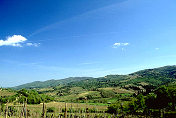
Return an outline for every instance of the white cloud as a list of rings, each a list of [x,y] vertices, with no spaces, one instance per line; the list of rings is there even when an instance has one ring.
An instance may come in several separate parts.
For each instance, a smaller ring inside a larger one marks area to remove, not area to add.
[[[37,47],[41,44],[39,43],[30,43],[32,42],[25,43],[27,40],[28,39],[20,35],[14,35],[12,36],[7,37],[5,40],[0,40],[0,46],[12,46],[16,47],[31,46]]]
[[[128,43],[114,43],[113,46],[113,48],[116,48],[122,46],[128,46],[130,44]]]
[[[159,50],[159,48],[155,48],[155,50]]]
[[[122,43],[123,46],[125,46],[129,45],[129,43]]]
[[[20,45],[26,41],[28,40],[24,37],[20,35],[12,35],[14,36],[10,36],[5,39],[7,40],[0,40],[0,46],[9,46],[22,47],[22,45]]]
[[[39,43],[26,43],[27,46],[32,46],[37,47],[41,44]]]
[[[120,46],[122,44],[120,43],[114,43],[114,46]]]

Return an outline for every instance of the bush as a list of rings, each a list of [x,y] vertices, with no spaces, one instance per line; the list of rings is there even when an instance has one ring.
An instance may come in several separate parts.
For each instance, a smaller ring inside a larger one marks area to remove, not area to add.
[[[54,112],[55,110],[55,108],[53,107],[49,107],[47,110],[47,112]]]
[[[119,108],[121,107],[117,104],[113,104],[109,106],[108,105],[108,109],[107,112],[110,113],[117,113]]]
[[[116,94],[112,91],[104,90],[100,90],[100,93],[103,98],[105,98],[114,97],[115,95]]]
[[[18,92],[17,96],[19,96],[18,102],[19,101],[21,103],[22,103],[27,100],[27,103],[30,104],[40,104],[42,102],[49,102],[54,100],[54,98],[46,95],[39,95],[37,91],[33,90],[29,90],[23,89],[19,91]],[[10,101],[11,99],[11,101],[15,100],[16,97],[11,97]]]
[[[166,112],[164,115],[164,117],[169,118],[175,118],[176,116],[176,111],[172,111],[174,112]]]

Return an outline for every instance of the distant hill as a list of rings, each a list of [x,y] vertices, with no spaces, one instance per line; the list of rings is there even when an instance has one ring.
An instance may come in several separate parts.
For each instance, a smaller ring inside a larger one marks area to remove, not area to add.
[[[25,88],[29,89],[32,88],[40,88],[55,87],[61,85],[62,85],[62,88],[80,87],[84,89],[92,89],[110,87],[119,87],[129,89],[145,89],[146,86],[154,86],[154,87],[158,86],[172,82],[176,80],[176,67],[175,65],[173,66],[166,66],[158,68],[151,69],[147,69],[143,70],[133,73],[126,75],[108,75],[104,77],[95,78],[89,77],[74,77],[58,80],[50,80],[42,82],[40,81],[33,82],[14,87],[14,89],[18,89]]]
[[[104,77],[96,78],[95,78],[88,80],[77,81],[71,82],[66,85],[68,87],[81,87],[87,89],[96,88],[113,87],[134,88],[133,89],[137,87],[140,88],[144,88],[144,90],[146,86],[152,86],[156,87],[161,85],[169,83],[176,80],[176,66],[167,66],[158,68],[151,69],[147,69],[143,70],[127,75],[108,75]]]
[[[19,89],[26,88],[26,89],[41,88],[52,87],[60,85],[64,85],[71,82],[84,80],[91,79],[93,78],[91,77],[70,77],[68,78],[56,80],[52,79],[53,80],[41,81],[35,81],[31,83],[27,83],[25,84],[13,87],[11,88],[14,89]]]

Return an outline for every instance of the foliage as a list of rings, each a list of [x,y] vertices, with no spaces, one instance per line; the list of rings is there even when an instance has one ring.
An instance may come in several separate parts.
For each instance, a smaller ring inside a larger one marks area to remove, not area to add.
[[[149,109],[153,109],[157,108],[156,105],[156,103],[155,103],[157,95],[153,93],[149,93],[146,97],[146,102],[145,100],[146,105]]]
[[[116,114],[122,112],[123,107],[122,104],[113,104],[109,106],[108,105],[108,109],[107,112],[110,113],[115,113]]]
[[[8,103],[15,102],[16,100],[20,103],[28,102],[26,103],[30,104],[40,104],[42,102],[49,102],[54,100],[54,98],[49,96],[45,95],[38,94],[38,92],[34,90],[30,90],[22,89],[18,91],[17,92],[15,95],[9,96],[1,96],[0,99],[0,103],[5,103],[10,102]]]
[[[19,91],[18,90],[19,102],[21,103],[25,102],[26,100],[28,104],[40,104],[42,102],[49,102],[55,100],[53,98],[46,95],[39,95],[37,91],[33,90],[29,90],[23,89]]]
[[[112,91],[108,90],[100,90],[100,95],[101,93],[102,98],[107,98],[116,96],[114,95],[116,94]]]
[[[55,107],[49,107],[48,109],[47,107],[47,112],[54,112],[55,111]]]
[[[176,84],[171,84],[167,86],[161,86],[154,91],[150,93],[148,93],[145,97],[142,93],[138,95],[129,102],[128,105],[125,105],[124,108],[126,108],[126,112],[128,113],[135,114],[140,111],[140,112],[145,113],[149,110],[152,109],[158,109],[160,112],[160,110],[166,108],[169,112],[170,110],[175,111],[175,105],[176,95],[175,97],[176,89]],[[108,109],[107,111],[110,113],[117,113],[117,110],[121,108],[120,107],[119,104],[112,104]],[[171,108],[170,106],[171,104]]]

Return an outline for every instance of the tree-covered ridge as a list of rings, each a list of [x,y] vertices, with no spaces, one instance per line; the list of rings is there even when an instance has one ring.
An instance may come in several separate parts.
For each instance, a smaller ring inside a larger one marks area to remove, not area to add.
[[[38,81],[30,83],[29,83],[15,87],[14,88],[14,89],[18,89],[27,88],[27,89],[34,88],[40,88],[55,87],[61,85],[65,87],[81,87],[85,89],[90,89],[108,87],[118,87],[116,86],[127,88],[137,89],[136,87],[145,89],[146,86],[152,86],[156,87],[160,85],[169,83],[173,81],[175,81],[176,75],[176,66],[167,66],[163,67],[143,70],[127,75],[108,75],[104,77],[95,78],[87,77],[74,77],[58,80],[50,80],[42,82]]]
[[[145,78],[150,78],[157,79],[163,81],[165,80],[163,79],[175,79],[176,77],[176,66],[165,66],[163,67],[151,69],[148,69],[140,71],[130,74],[130,75],[134,75],[132,76],[137,75],[138,77]]]
[[[129,78],[128,77],[127,75],[108,75],[104,77],[97,78],[86,80],[72,82],[68,83],[65,87],[81,87],[85,89],[94,89],[98,88],[113,87],[120,86],[120,82]]]
[[[127,82],[123,83],[124,85],[131,84],[135,85],[140,86],[143,84],[141,83],[145,83],[145,85],[151,85],[156,87],[162,85],[170,83],[176,80],[176,66],[165,66],[163,67],[151,69],[148,69],[140,71],[130,74],[130,76],[136,76],[136,78],[128,80]]]
[[[176,66],[166,66],[164,67],[152,69],[148,69],[140,71],[127,75],[108,75],[104,77],[90,79],[86,80],[78,81],[71,82],[65,85],[63,88],[76,87],[83,87],[81,88],[92,90],[92,89],[110,87],[121,87],[127,89],[131,89],[135,90],[144,89],[144,90],[150,87],[155,88],[158,86],[165,84],[167,84],[176,80]]]
[[[37,81],[30,83],[25,84],[14,87],[12,88],[14,89],[18,89],[16,90],[26,88],[27,89],[40,88],[53,87],[61,84],[62,85],[66,84],[70,82],[79,81],[87,79],[91,79],[91,77],[71,77],[69,78],[57,80],[51,79],[53,80],[41,81]]]

